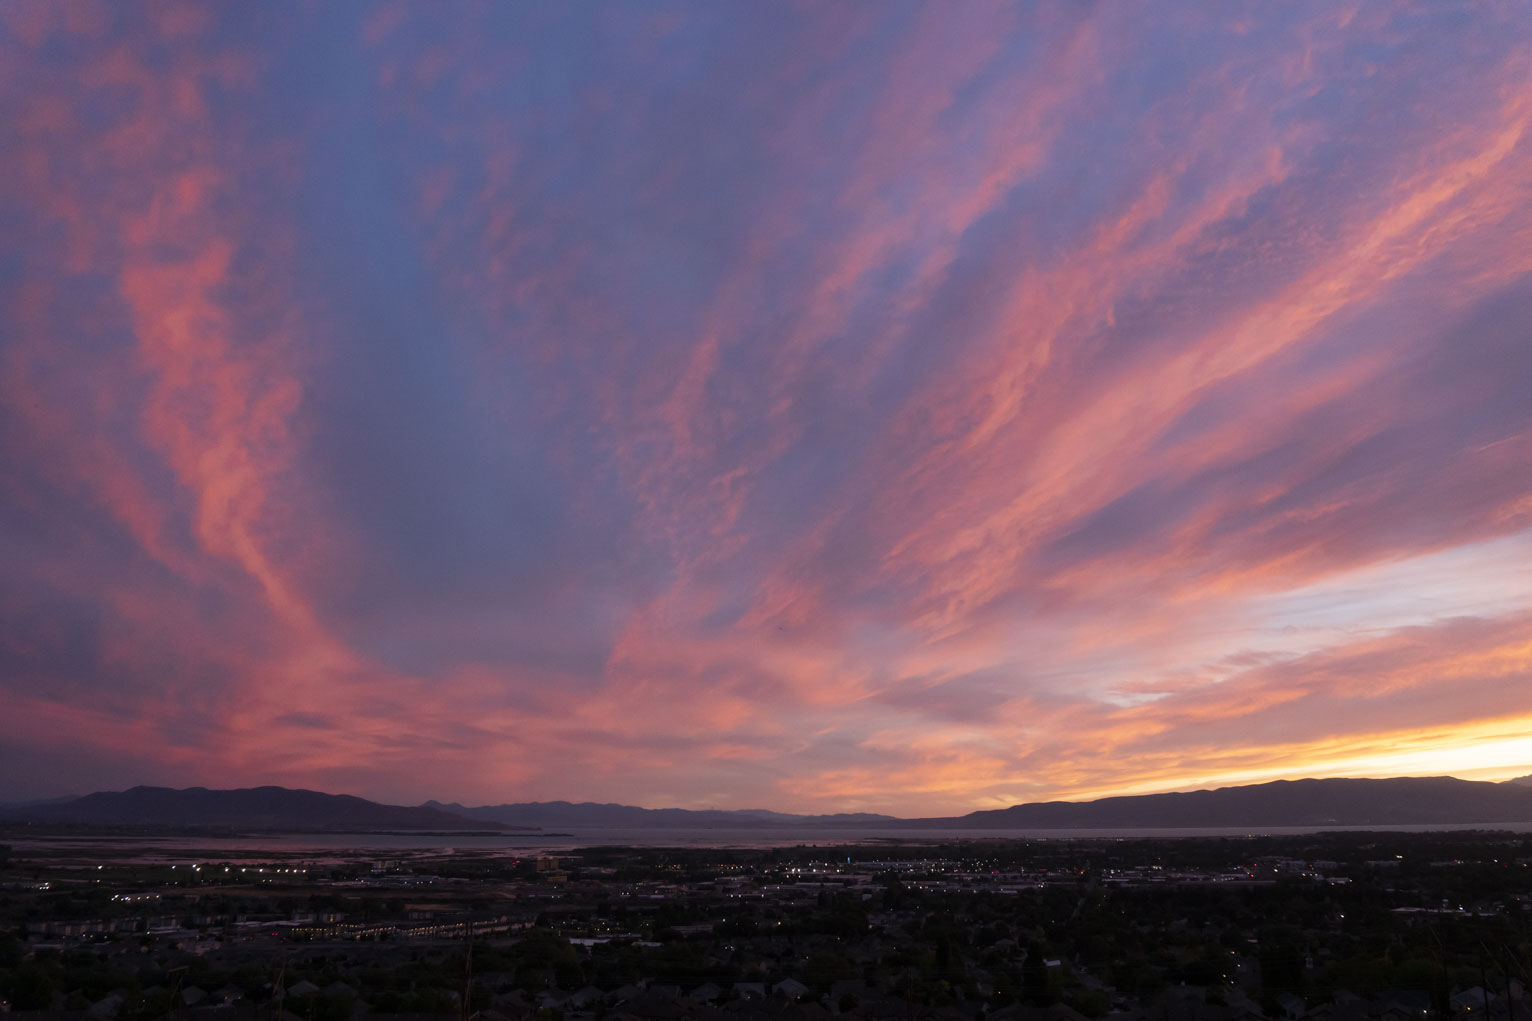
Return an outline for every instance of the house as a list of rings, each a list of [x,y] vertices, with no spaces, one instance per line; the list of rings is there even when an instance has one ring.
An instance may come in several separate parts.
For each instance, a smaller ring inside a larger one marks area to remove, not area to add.
[[[89,1012],[92,1017],[104,1021],[117,1016],[126,1000],[125,992],[115,991],[94,1002],[89,1008]]]
[[[582,1008],[592,1005],[602,1000],[605,995],[600,989],[592,985],[587,985],[570,994],[565,1002],[566,1006]]]
[[[1299,1018],[1306,1009],[1306,1003],[1303,997],[1291,992],[1284,992],[1277,995],[1275,999],[1284,1016],[1288,1018]]]
[[[676,998],[657,994],[651,991],[622,1005],[621,1012],[641,1021],[674,1021],[688,1014],[686,1006]]]
[[[793,978],[787,978],[777,983],[773,988],[773,992],[790,1000],[796,1000],[808,994],[809,990],[807,986]]]
[[[1466,1014],[1484,1014],[1496,998],[1493,993],[1488,993],[1482,987],[1474,986],[1453,995],[1449,1001],[1453,1013]]]
[[[211,1003],[215,1005],[229,1006],[244,999],[245,994],[243,990],[237,986],[229,984],[221,987],[211,994]]]

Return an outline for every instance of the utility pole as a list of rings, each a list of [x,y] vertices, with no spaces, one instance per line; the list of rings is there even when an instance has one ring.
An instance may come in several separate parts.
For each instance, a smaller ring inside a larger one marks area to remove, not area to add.
[[[174,1017],[177,1012],[177,998],[180,993],[181,984],[187,970],[187,966],[184,965],[169,969],[169,973],[174,974],[175,978],[171,985],[170,996],[168,1011],[169,1016]]]
[[[283,1021],[283,1006],[285,995],[285,968],[287,961],[287,955],[284,949],[279,965],[276,982],[276,998],[275,1021]]]
[[[471,1015],[472,960],[473,938],[473,922],[470,920],[465,923],[465,964],[464,983],[461,1000],[461,1021],[468,1021]]]

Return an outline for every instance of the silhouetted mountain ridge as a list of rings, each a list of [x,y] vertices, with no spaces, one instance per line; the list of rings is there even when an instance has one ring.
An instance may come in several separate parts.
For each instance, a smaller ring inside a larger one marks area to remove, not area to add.
[[[1307,827],[1389,825],[1447,825],[1532,822],[1532,784],[1475,782],[1449,777],[1405,777],[1376,779],[1344,778],[1289,780],[1188,792],[1110,797],[1092,801],[1031,803],[953,817],[908,819],[874,814],[804,815],[757,810],[652,809],[609,803],[536,802],[475,807],[429,802],[425,804],[471,818],[530,827],[693,828],[804,826],[929,828],[933,829],[1206,828],[1257,826]]]
[[[933,828],[1047,829],[1052,828],[1211,828],[1257,826],[1296,827],[1532,823],[1532,786],[1463,780],[1451,777],[1405,777],[1377,779],[1341,778],[1289,780],[1188,792],[1112,797],[1091,801],[1031,803],[950,818],[911,820],[910,825]]]
[[[868,813],[846,813],[826,815],[803,815],[759,809],[733,810],[693,810],[673,808],[655,809],[611,803],[554,801],[520,803],[473,807],[427,800],[424,806],[446,811],[469,818],[527,827],[718,828],[755,828],[776,826],[855,825],[902,821],[891,816]]]
[[[59,802],[4,807],[0,819],[83,825],[345,832],[389,830],[642,829],[865,829],[869,834],[889,829],[1043,830],[1054,829],[1152,829],[1532,824],[1532,777],[1497,783],[1442,777],[1406,777],[1378,779],[1340,778],[1291,780],[1186,792],[1110,797],[1092,801],[1031,803],[951,817],[910,819],[866,813],[808,815],[759,810],[652,809],[609,803],[535,802],[474,807],[430,801],[415,807],[385,805],[357,797],[275,787],[222,790],[137,787],[121,792],[102,792]]]
[[[13,807],[3,813],[10,818],[33,822],[107,826],[160,827],[295,831],[348,832],[387,830],[505,830],[503,825],[474,820],[432,808],[385,805],[358,797],[271,786],[224,790],[195,787],[185,789],[139,786],[120,792],[100,792],[60,802]]]

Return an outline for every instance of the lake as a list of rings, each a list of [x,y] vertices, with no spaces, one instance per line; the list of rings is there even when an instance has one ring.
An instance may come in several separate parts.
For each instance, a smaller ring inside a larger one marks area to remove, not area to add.
[[[385,833],[258,833],[228,836],[39,834],[35,837],[13,832],[0,838],[24,858],[31,851],[58,861],[140,863],[298,859],[316,863],[379,857],[383,852],[410,856],[452,854],[528,856],[595,846],[761,849],[802,846],[863,846],[869,850],[888,845],[948,844],[959,841],[1160,839],[1297,835],[1316,832],[1357,831],[1410,833],[1479,830],[1532,832],[1532,822],[1475,824],[1311,827],[1075,829],[919,829],[832,827],[714,828],[572,828],[556,833],[455,834]]]

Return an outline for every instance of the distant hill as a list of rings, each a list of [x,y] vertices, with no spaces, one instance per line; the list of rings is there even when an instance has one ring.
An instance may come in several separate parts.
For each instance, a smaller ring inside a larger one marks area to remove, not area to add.
[[[50,805],[60,804],[77,799],[79,795],[64,796],[42,799],[0,803],[0,819],[11,818],[18,814],[37,808]]]
[[[507,826],[470,819],[432,808],[385,805],[357,797],[270,786],[216,791],[200,787],[184,789],[140,786],[119,792],[100,792],[60,802],[7,807],[0,815],[13,820],[84,825],[329,832],[461,830],[505,830]]]
[[[949,818],[910,820],[908,825],[928,828],[1048,829],[1053,828],[1203,828],[1257,826],[1296,827],[1532,823],[1532,786],[1470,781],[1447,776],[1376,779],[1306,779],[1178,793],[1112,797],[1093,801],[1032,803]]]
[[[1532,775],[1520,777],[1508,780],[1503,782],[1508,784],[1532,787]]]
[[[1532,777],[1527,785],[1467,781],[1450,777],[1373,779],[1307,779],[1179,793],[1113,797],[1093,801],[1032,803],[953,817],[908,819],[876,814],[799,815],[758,810],[709,810],[651,809],[619,804],[536,802],[474,807],[428,801],[425,806],[473,819],[523,827],[640,829],[649,828],[753,828],[797,827],[1037,830],[1041,829],[1144,828],[1297,827],[1532,823]]]
[[[865,813],[851,813],[828,815],[800,815],[762,810],[717,810],[653,809],[610,803],[535,802],[473,807],[428,801],[423,807],[446,811],[469,818],[522,827],[554,828],[563,827],[628,828],[768,828],[776,826],[855,825],[902,822],[890,816]]]

